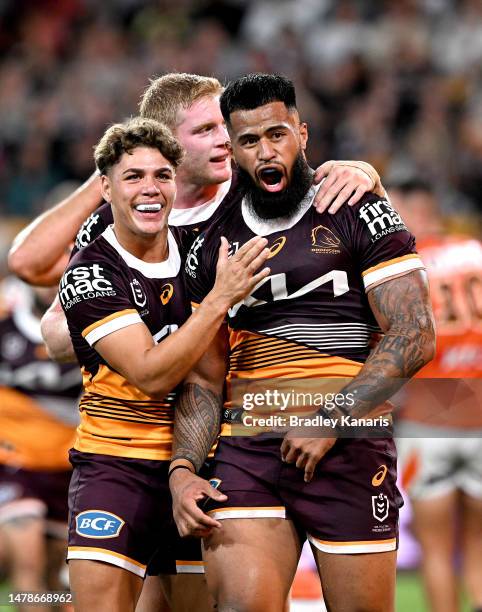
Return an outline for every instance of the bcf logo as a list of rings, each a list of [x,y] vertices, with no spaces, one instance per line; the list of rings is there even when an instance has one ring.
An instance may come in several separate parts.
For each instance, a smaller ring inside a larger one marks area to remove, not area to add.
[[[119,517],[111,513],[98,510],[88,510],[80,513],[76,516],[76,532],[83,537],[92,538],[113,538],[118,536],[125,522]]]

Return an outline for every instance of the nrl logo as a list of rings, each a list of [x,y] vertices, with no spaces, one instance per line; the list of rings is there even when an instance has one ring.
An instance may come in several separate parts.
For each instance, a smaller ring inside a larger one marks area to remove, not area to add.
[[[130,284],[133,295],[134,301],[137,306],[142,307],[146,305],[147,299],[146,295],[144,293],[141,285],[137,279],[134,279]]]
[[[380,522],[385,521],[388,516],[389,510],[389,501],[387,495],[381,493],[378,495],[372,496],[372,506],[373,514],[374,518]]]
[[[341,242],[339,238],[328,228],[322,225],[320,225],[312,229],[311,237],[312,245],[311,251],[316,253],[333,254],[339,254]]]

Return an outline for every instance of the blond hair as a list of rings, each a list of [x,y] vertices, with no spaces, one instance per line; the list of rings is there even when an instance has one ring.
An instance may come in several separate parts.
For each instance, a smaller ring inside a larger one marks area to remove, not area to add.
[[[96,146],[94,152],[94,159],[100,175],[105,175],[120,159],[125,152],[129,153],[137,147],[147,147],[156,149],[176,168],[181,163],[184,153],[182,147],[166,126],[157,121],[139,117],[135,117],[123,123],[115,124],[108,128]]]
[[[181,73],[170,73],[152,80],[141,98],[139,110],[141,116],[163,122],[172,130],[176,129],[179,123],[179,111],[189,108],[197,100],[206,96],[218,96],[222,93],[223,87],[217,79],[193,74]]]

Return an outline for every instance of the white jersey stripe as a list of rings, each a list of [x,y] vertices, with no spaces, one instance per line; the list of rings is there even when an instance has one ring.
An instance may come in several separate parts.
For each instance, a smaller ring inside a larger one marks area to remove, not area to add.
[[[365,290],[368,291],[372,286],[381,282],[389,280],[392,277],[410,272],[415,270],[424,269],[424,265],[421,259],[417,257],[398,262],[367,273],[364,275],[363,280],[365,286]]]
[[[85,336],[85,339],[91,347],[97,342],[97,341],[106,336],[125,327],[138,323],[142,323],[142,319],[138,313],[131,313],[115,318],[97,327]]]

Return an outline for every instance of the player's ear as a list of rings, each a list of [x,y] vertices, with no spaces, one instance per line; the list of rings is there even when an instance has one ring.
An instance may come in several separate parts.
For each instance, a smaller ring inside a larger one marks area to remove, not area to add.
[[[308,130],[307,125],[305,122],[301,122],[299,127],[300,141],[301,148],[304,152],[306,149],[308,138]]]
[[[105,201],[110,203],[111,202],[111,198],[110,181],[107,175],[102,175],[100,176],[101,182],[101,192],[102,196]]]

